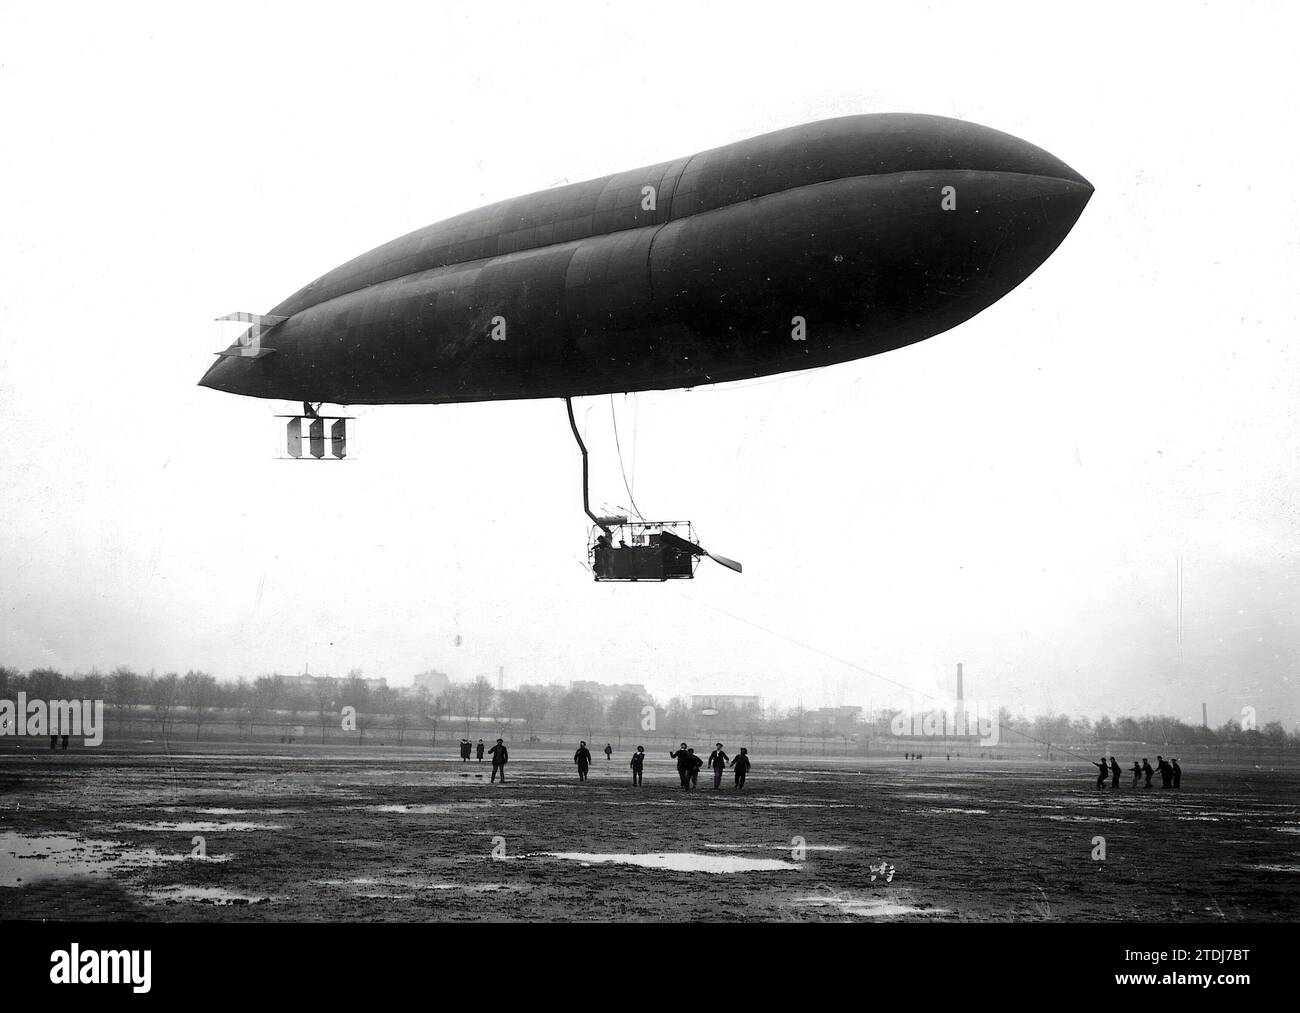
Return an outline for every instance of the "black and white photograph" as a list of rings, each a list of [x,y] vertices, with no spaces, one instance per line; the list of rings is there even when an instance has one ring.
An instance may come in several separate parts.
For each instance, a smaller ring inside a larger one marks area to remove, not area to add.
[[[2,2],[0,20],[0,917],[7,980],[53,997],[186,996],[238,949],[277,1000],[336,985],[297,977],[294,947],[488,960],[497,941],[534,953],[586,943],[574,970],[698,962],[732,985],[833,973],[799,965],[830,944],[903,966],[1100,996],[1172,985],[1172,998],[1264,985],[1300,909],[1300,135],[1300,8],[1285,2],[1032,3],[428,2]]]

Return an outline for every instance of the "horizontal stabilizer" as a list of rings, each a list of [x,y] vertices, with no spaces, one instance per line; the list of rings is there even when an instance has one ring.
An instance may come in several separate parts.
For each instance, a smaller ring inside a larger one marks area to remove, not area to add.
[[[255,314],[241,311],[232,313],[216,318],[219,321],[231,321],[262,324],[268,329],[281,323],[288,319],[288,316],[268,314]]]
[[[276,349],[261,346],[255,347],[248,345],[237,344],[215,354],[220,357],[232,357],[261,358],[274,353]]]

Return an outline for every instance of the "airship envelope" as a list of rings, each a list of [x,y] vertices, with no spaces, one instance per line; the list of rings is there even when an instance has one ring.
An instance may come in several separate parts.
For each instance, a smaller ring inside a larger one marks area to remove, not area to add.
[[[1094,191],[1085,178],[1048,152],[1002,132],[962,121],[927,115],[881,114],[842,117],[784,129],[682,158],[492,204],[407,234],[332,270],[264,313],[236,315],[253,323],[247,335],[217,358],[200,382],[206,387],[256,397],[348,404],[425,403],[560,397],[697,386],[831,364],[889,351],[948,330],[995,302],[1030,275],[1068,234]]]

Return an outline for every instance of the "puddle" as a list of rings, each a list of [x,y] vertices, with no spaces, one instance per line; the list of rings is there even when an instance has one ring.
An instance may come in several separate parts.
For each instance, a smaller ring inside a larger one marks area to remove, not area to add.
[[[1293,864],[1289,865],[1275,864],[1258,864],[1247,867],[1252,869],[1262,871],[1295,873],[1300,872],[1300,865]]]
[[[602,864],[617,864],[675,871],[725,874],[743,872],[795,870],[800,868],[798,863],[778,859],[750,858],[728,855],[713,855],[686,853],[603,854],[574,852],[558,853],[541,853],[545,857],[576,861],[585,865]]]
[[[799,905],[818,908],[830,908],[842,914],[867,918],[887,918],[919,914],[928,915],[948,914],[947,909],[929,908],[920,908],[891,900],[872,898],[856,898],[833,896],[811,896],[795,898],[792,903]]]
[[[230,855],[210,855],[203,859],[195,859],[187,852],[164,854],[152,848],[134,848],[119,842],[87,839],[68,834],[23,835],[13,832],[0,833],[0,888],[14,888],[38,879],[57,876],[90,875],[106,875],[115,870],[145,868],[170,862],[191,861],[223,862],[229,860]]]
[[[522,888],[503,883],[491,883],[475,884],[434,881],[423,882],[410,879],[382,879],[359,877],[347,879],[321,879],[311,881],[313,885],[336,887],[353,887],[370,888],[378,891],[386,888],[390,890],[421,891],[435,890],[440,891],[449,891],[456,890],[473,893],[484,893],[502,891],[515,891]],[[355,894],[356,896],[374,899],[380,899],[391,895],[379,892]],[[405,899],[414,898],[414,892],[400,895]]]
[[[235,821],[227,822],[205,821],[185,821],[175,822],[159,821],[152,823],[124,823],[115,825],[114,829],[141,831],[214,833],[225,832],[245,832],[283,829],[282,825]]]
[[[1060,815],[1049,815],[1042,817],[1049,820],[1065,822],[1104,823],[1129,823],[1133,821],[1116,817],[1088,816]]]
[[[791,808],[814,809],[832,809],[861,808],[860,805],[845,803],[821,802],[785,802],[760,800],[756,801],[741,801],[733,799],[719,799],[718,803],[741,806],[748,808]]]
[[[460,802],[456,803],[430,804],[392,804],[361,807],[376,812],[399,814],[427,814],[444,815],[469,809],[479,808],[489,803],[483,802]]]
[[[253,815],[263,816],[292,814],[305,812],[307,810],[286,808],[276,809],[258,809],[206,807],[164,806],[159,811],[175,813],[180,812],[214,816]]]
[[[794,850],[792,845],[783,843],[769,844],[741,844],[705,843],[702,847],[718,850],[747,850],[766,849],[790,852]],[[844,845],[824,845],[804,844],[802,850],[809,851],[840,852],[848,849]]]
[[[947,808],[936,808],[925,810],[923,812],[939,814],[959,814],[988,815],[990,811],[981,809]]]
[[[175,885],[163,887],[148,891],[145,896],[151,900],[168,903],[184,903],[188,902],[210,904],[218,906],[262,904],[270,901],[272,897],[243,895],[217,887],[200,887]]]

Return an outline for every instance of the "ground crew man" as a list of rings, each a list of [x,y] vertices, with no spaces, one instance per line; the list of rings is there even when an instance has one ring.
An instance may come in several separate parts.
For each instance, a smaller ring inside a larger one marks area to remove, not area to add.
[[[715,790],[719,789],[724,770],[727,766],[729,758],[723,750],[723,744],[719,742],[709,757],[708,764],[713,771],[713,786]]]
[[[505,782],[504,768],[508,760],[508,752],[500,737],[490,751],[492,765],[491,782],[495,783],[499,770],[502,784]]]
[[[588,770],[592,760],[592,756],[587,746],[585,741],[581,741],[578,749],[574,755],[574,761],[577,766],[580,781],[586,781]]]
[[[747,773],[751,766],[746,747],[741,747],[739,753],[733,760],[731,765],[734,772],[734,781],[736,789],[743,789],[745,782]]]
[[[686,742],[682,742],[679,749],[675,751],[670,751],[670,758],[675,758],[677,762],[677,769],[683,790],[689,790],[690,784],[690,754]]]

